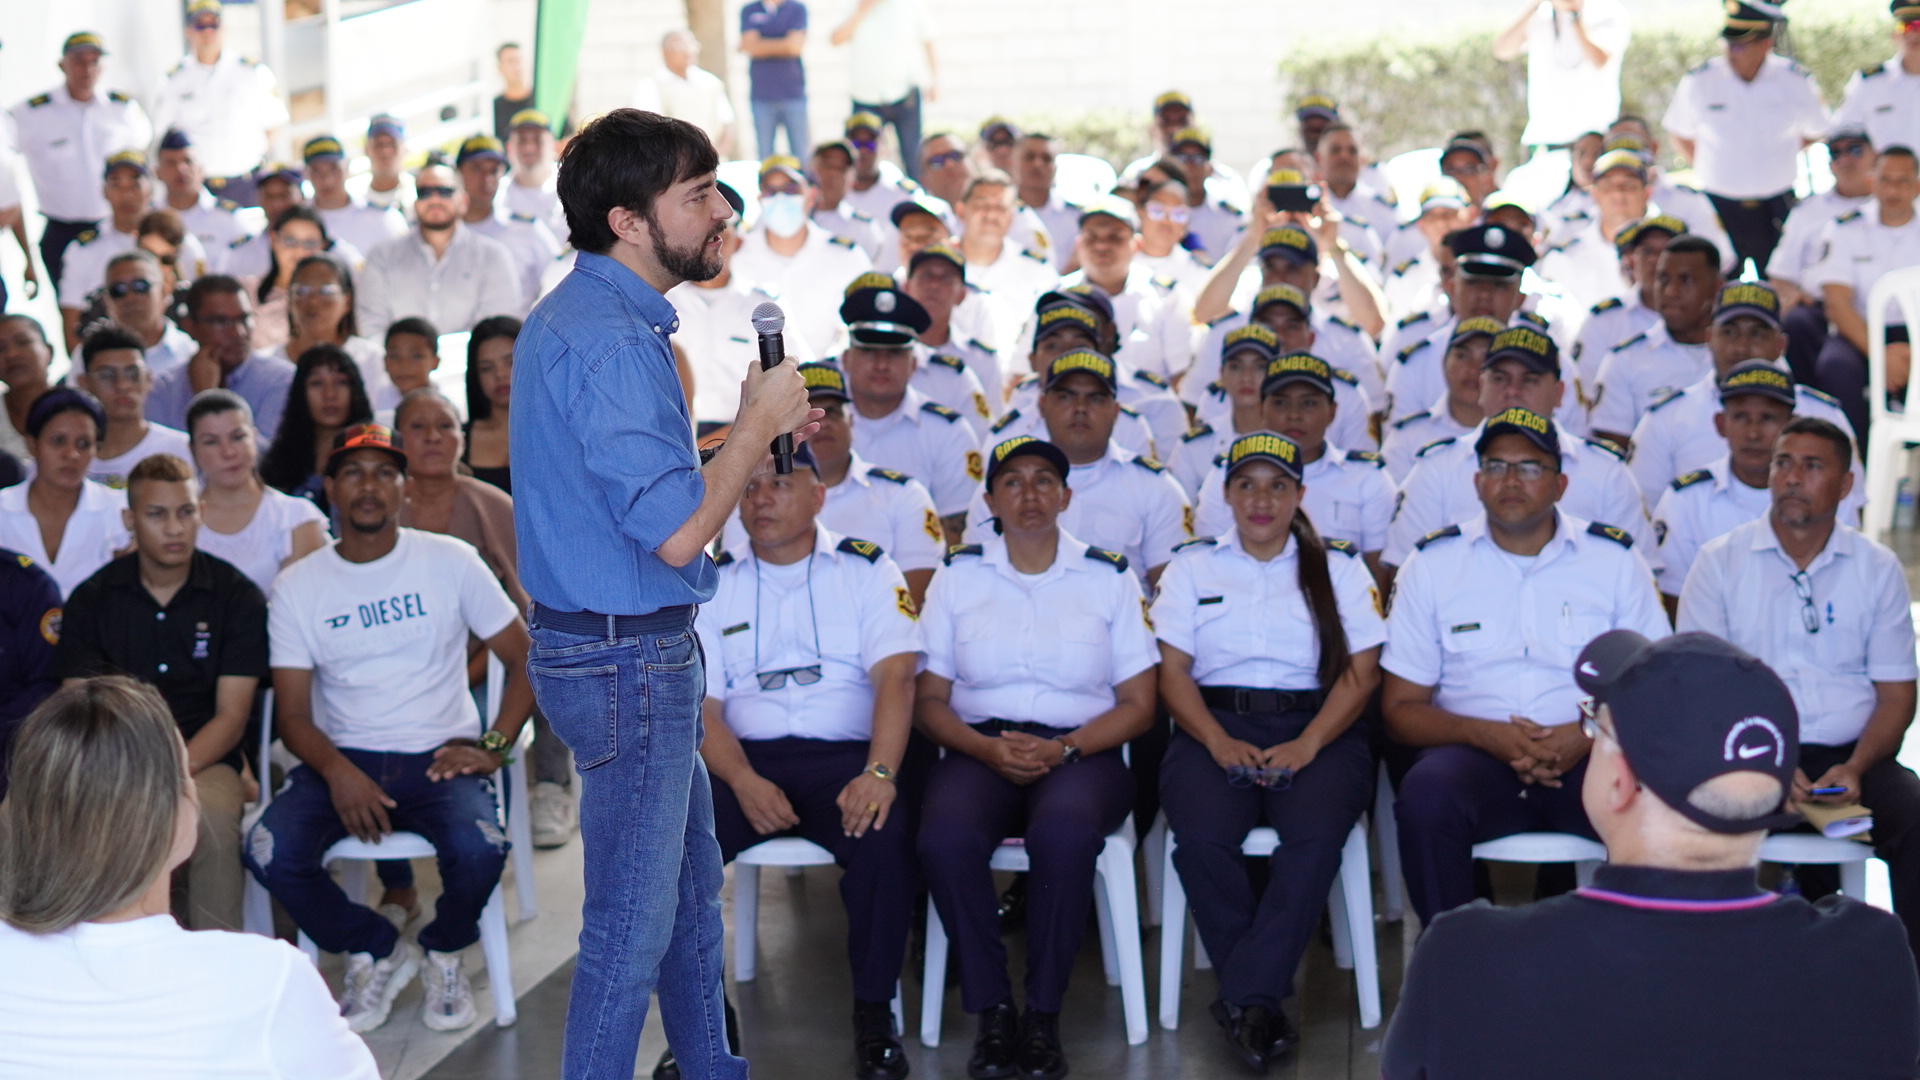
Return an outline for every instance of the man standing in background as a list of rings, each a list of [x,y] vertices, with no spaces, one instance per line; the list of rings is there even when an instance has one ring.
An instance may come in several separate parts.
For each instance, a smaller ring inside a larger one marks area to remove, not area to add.
[[[534,89],[522,48],[518,43],[508,42],[500,46],[496,52],[497,70],[502,82],[502,92],[493,99],[495,137],[504,143],[510,139],[514,114],[533,107]]]
[[[1494,43],[1493,56],[1507,62],[1527,55],[1529,121],[1520,141],[1528,147],[1550,147],[1573,143],[1583,132],[1604,130],[1621,111],[1620,76],[1622,58],[1632,34],[1628,14],[1618,0],[1525,0],[1525,11]]]
[[[807,37],[808,15],[805,4],[797,0],[751,0],[741,10],[741,38],[739,50],[749,56],[750,103],[755,130],[757,152],[762,159],[774,155],[776,130],[785,127],[789,155],[805,161],[810,147],[804,67],[801,58]]]
[[[725,84],[718,76],[700,67],[694,62],[699,48],[698,41],[689,30],[670,31],[661,41],[662,63],[653,74],[640,80],[634,89],[633,106],[638,109],[690,122],[706,133],[724,162],[732,154],[735,117]]]
[[[922,93],[928,102],[938,101],[938,66],[932,40],[934,27],[920,0],[857,0],[848,17],[832,32],[831,41],[835,46],[852,44],[850,92],[854,111],[873,114],[895,127],[903,166],[912,179],[919,180]],[[915,46],[924,48],[926,81],[923,88]]]

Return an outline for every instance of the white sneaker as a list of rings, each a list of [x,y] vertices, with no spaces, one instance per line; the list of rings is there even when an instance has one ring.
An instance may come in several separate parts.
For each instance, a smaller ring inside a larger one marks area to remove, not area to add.
[[[534,784],[530,797],[530,832],[535,848],[550,849],[565,846],[575,829],[575,809],[571,791],[561,784],[548,781]]]
[[[368,953],[355,953],[348,956],[346,987],[342,1002],[342,1013],[354,1033],[364,1033],[380,1027],[389,1017],[394,1000],[420,969],[420,948],[406,941],[398,941],[391,955],[377,961]]]
[[[426,998],[422,1011],[422,1022],[430,1029],[441,1031],[457,1030],[473,1024],[477,1016],[469,980],[462,967],[462,958],[460,953],[445,953],[429,950],[426,955],[428,962],[422,978]]]

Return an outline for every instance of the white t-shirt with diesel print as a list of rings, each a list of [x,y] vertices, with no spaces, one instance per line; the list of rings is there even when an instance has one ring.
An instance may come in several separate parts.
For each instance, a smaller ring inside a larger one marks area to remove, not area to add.
[[[435,749],[451,737],[478,738],[482,722],[467,685],[466,645],[469,632],[485,640],[505,628],[518,613],[494,576],[471,545],[452,537],[402,528],[393,552],[369,563],[348,563],[330,545],[289,566],[276,581],[270,619],[273,667],[313,670],[323,731],[338,747],[413,754]]]

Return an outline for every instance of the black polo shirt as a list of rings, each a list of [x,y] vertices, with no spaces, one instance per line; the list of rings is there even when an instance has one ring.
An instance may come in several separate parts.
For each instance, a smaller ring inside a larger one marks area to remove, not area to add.
[[[238,569],[218,558],[196,550],[188,579],[163,609],[140,581],[137,552],[115,559],[77,587],[68,598],[52,666],[55,679],[124,674],[154,684],[168,704],[185,738],[192,738],[216,713],[218,679],[223,676],[267,677],[270,671],[266,600],[257,586]],[[243,756],[238,746],[224,761],[238,768]]]
[[[1920,1052],[1920,983],[1902,924],[1890,914],[1836,895],[1812,903],[1759,890],[1753,871],[1693,872],[1606,865],[1586,889],[1523,907],[1498,910],[1478,903],[1437,916],[1414,953],[1383,1053],[1384,1080],[1483,1080],[1518,1077],[1727,1080],[1863,1080],[1915,1076]]]

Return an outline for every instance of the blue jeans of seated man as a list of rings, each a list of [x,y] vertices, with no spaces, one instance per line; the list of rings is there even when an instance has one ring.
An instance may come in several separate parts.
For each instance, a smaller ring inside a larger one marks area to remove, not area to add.
[[[390,753],[342,748],[342,753],[399,805],[386,811],[394,830],[418,833],[434,845],[443,885],[434,920],[420,931],[419,943],[428,950],[456,952],[479,940],[478,920],[504,869],[509,845],[501,825],[493,778],[472,775],[434,782],[425,775],[434,753]],[[399,932],[380,914],[348,898],[321,863],[326,850],[349,835],[334,807],[328,785],[320,773],[304,765],[293,770],[267,810],[246,836],[244,858],[248,868],[320,949],[330,952],[365,952],[379,958],[391,953]]]
[[[715,834],[710,782],[698,755],[705,673],[689,607],[663,611],[635,636],[581,635],[543,626],[537,607],[531,622],[530,676],[537,701],[557,734],[573,751],[581,775],[579,819],[586,857],[583,926],[569,1006],[561,1071],[564,1080],[631,1080],[651,993],[658,991],[665,1034],[686,1080],[745,1080],[748,1064],[727,1049],[722,988],[721,857]]]
[[[788,147],[786,152],[804,162],[808,160],[810,147],[806,97],[792,99],[772,100],[755,99],[750,101],[758,154],[763,159],[775,155],[776,129],[785,127]]]

